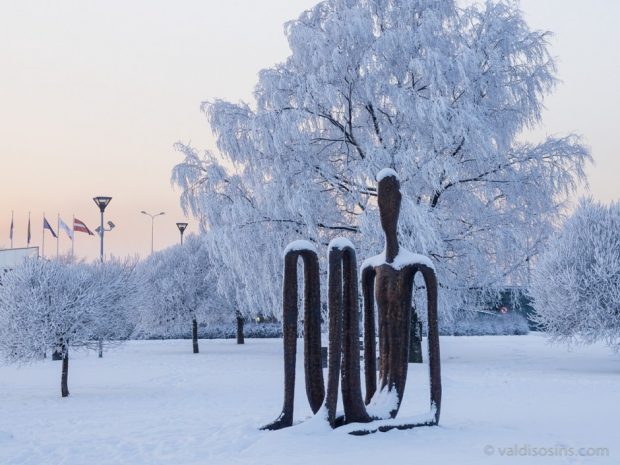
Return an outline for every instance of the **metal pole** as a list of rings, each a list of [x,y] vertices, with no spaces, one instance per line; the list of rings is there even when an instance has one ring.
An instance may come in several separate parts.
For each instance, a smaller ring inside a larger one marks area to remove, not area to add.
[[[181,245],[183,245],[183,237],[184,231],[181,231]]]
[[[75,232],[75,217],[73,214],[72,225],[72,235],[71,240],[72,238],[71,249],[71,255],[73,258],[74,254],[74,250]]]
[[[142,209],[141,213],[147,216],[151,219],[151,255],[154,251],[154,219],[157,217],[165,214],[165,212],[161,212],[153,215],[143,210]]]
[[[43,259],[45,256],[44,251],[45,253],[45,229],[43,226],[42,231],[42,250],[41,255]],[[44,226],[45,218],[45,214],[44,212],[43,217],[44,221],[43,224]]]
[[[101,212],[101,224],[100,229],[101,227],[100,238],[100,260],[102,264],[104,260],[104,213],[102,209]]]

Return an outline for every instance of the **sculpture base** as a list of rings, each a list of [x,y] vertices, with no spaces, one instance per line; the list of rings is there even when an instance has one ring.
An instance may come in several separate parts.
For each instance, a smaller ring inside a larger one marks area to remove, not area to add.
[[[345,425],[339,428],[339,431],[347,433],[351,435],[360,436],[366,435],[378,432],[387,432],[394,429],[401,430],[411,429],[419,427],[438,426],[437,408],[433,407],[429,411],[423,414],[401,418],[391,418],[381,419],[375,418],[371,423],[353,423]]]
[[[342,414],[336,415],[333,431],[356,436],[362,436],[372,434],[378,432],[387,432],[393,430],[405,430],[419,427],[438,426],[438,420],[437,410],[433,408],[428,413],[405,418],[389,418],[383,419],[374,417],[373,421],[366,423],[345,423],[345,419]],[[292,424],[292,419],[288,417],[288,423],[282,416],[272,423],[261,428],[261,430],[276,430],[292,426],[304,428],[305,427],[315,428],[316,422],[324,423],[327,427],[329,426],[326,415],[326,411],[323,407],[319,412],[310,418],[295,425]]]
[[[372,434],[378,432],[387,432],[395,429],[400,430],[404,430],[427,426],[437,426],[437,424],[434,420],[429,422],[413,423],[406,423],[390,425],[384,425],[373,427],[373,423],[367,424],[364,428],[355,430],[348,432],[348,434],[356,436],[362,436]]]

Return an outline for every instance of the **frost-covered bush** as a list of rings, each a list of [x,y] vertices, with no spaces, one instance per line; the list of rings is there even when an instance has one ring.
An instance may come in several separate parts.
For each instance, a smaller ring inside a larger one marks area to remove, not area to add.
[[[202,324],[198,326],[198,337],[201,339],[232,339],[237,337],[237,328],[234,322],[216,323]],[[282,338],[282,325],[279,323],[256,323],[251,321],[244,324],[244,335],[248,338],[255,338],[259,339],[266,338]],[[178,333],[152,331],[148,334],[143,332],[136,335],[136,339],[187,339],[192,337],[191,332],[189,328],[185,328],[185,330]]]
[[[244,337],[261,339],[264,338],[282,338],[282,325],[279,323],[261,323],[249,322],[244,324]],[[211,324],[204,328],[203,337],[207,339],[231,339],[236,337],[236,326],[232,324]]]
[[[524,335],[529,333],[528,321],[524,316],[516,312],[511,312],[507,314],[491,313],[480,312],[468,318],[465,318],[440,324],[440,335],[468,336],[497,335]]]
[[[564,224],[560,231],[550,242],[548,247],[538,260],[532,278],[530,293],[534,300],[535,318],[546,330],[553,340],[568,342],[579,342],[590,343],[600,340],[618,348],[620,344],[620,203],[616,202],[605,205],[589,200],[582,200],[573,215]]]

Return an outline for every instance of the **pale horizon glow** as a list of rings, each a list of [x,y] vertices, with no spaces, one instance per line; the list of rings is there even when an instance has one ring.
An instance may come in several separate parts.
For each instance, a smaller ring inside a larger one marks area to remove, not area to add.
[[[140,211],[166,214],[155,219],[155,251],[180,241],[176,222],[188,221],[186,234],[198,231],[195,219],[182,215],[178,193],[170,187],[171,168],[182,159],[172,146],[177,141],[189,142],[201,149],[214,149],[214,140],[199,107],[202,101],[214,99],[249,100],[259,70],[284,59],[289,53],[282,25],[317,2],[313,0],[284,0],[209,2],[194,0],[181,3],[165,1],[57,1],[5,2],[0,17],[0,143],[2,195],[0,199],[0,248],[9,246],[10,211],[15,211],[14,247],[25,247],[28,212],[32,215],[32,245],[41,245],[43,211],[55,230],[58,212],[68,225],[74,215],[94,230],[99,224],[99,212],[91,197],[107,194],[113,198],[104,215],[118,226],[106,236],[106,254],[147,256],[151,249],[151,220]],[[591,150],[596,164],[588,168],[591,196],[606,203],[620,198],[619,163],[615,155],[615,132],[620,125],[620,92],[616,83],[620,62],[618,48],[620,33],[614,22],[620,15],[620,2],[597,0],[585,3],[574,0],[525,0],[520,4],[532,29],[552,30],[551,51],[558,59],[558,74],[562,82],[547,100],[542,125],[525,137],[536,141],[548,134],[580,133]],[[76,232],[76,255],[91,259],[99,256],[99,239]],[[46,232],[46,256],[56,255],[56,241]],[[60,253],[70,252],[70,239],[61,231]]]

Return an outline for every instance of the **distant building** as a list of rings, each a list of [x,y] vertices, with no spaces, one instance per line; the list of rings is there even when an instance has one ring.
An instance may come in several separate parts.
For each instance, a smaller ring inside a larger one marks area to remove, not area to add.
[[[0,271],[5,272],[19,265],[24,260],[27,258],[37,258],[39,255],[39,247],[29,247],[23,248],[4,249],[0,250]]]

